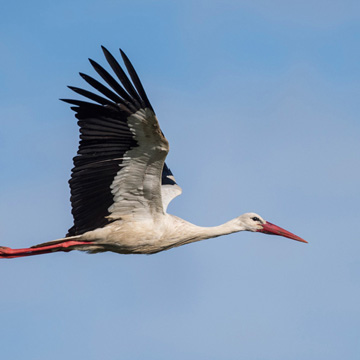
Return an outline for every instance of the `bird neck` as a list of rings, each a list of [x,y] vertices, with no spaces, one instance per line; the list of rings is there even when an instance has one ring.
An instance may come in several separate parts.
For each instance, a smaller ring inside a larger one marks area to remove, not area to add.
[[[172,227],[172,234],[168,237],[166,239],[167,244],[166,248],[174,247],[199,241],[210,238],[214,238],[220,236],[229,234],[245,230],[245,227],[239,223],[238,219],[234,219],[227,222],[221,225],[212,227],[200,227],[185,221],[182,219],[173,216],[175,226]]]
[[[199,240],[216,237],[233,233],[243,231],[245,230],[245,226],[240,225],[236,218],[225,223],[218,226],[210,227],[199,227],[199,232],[200,238]]]
[[[175,216],[167,214],[167,231],[163,232],[160,240],[155,249],[150,250],[148,253],[153,253],[195,242],[210,238],[214,238],[220,236],[246,230],[245,226],[240,222],[238,218],[229,221],[221,225],[212,227],[200,227]]]

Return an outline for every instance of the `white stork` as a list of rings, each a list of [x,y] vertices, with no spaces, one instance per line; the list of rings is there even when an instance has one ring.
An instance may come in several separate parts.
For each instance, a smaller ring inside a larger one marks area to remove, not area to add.
[[[222,225],[208,228],[197,226],[166,212],[169,202],[182,193],[165,161],[170,145],[161,130],[157,119],[138,76],[126,55],[120,49],[120,52],[131,81],[119,64],[106,48],[102,47],[105,57],[120,83],[101,66],[90,58],[90,63],[103,80],[107,83],[107,87],[88,75],[80,73],[81,77],[103,96],[75,87],[68,87],[73,91],[91,100],[92,102],[68,99],[62,100],[73,105],[80,130],[80,142],[70,181],[72,211],[74,223],[64,238],[22,249],[13,249],[6,247],[0,247],[0,258],[12,258],[63,251],[79,250],[94,253],[109,251],[124,254],[152,254],[186,244],[235,232],[248,231],[278,235],[306,243],[303,239],[265,220],[255,213],[246,213]]]

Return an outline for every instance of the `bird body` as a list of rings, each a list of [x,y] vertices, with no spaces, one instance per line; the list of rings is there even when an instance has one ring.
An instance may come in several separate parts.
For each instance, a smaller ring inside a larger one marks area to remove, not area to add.
[[[246,226],[245,220],[259,215],[252,213],[248,213],[218,226],[210,227],[200,227],[171,214],[165,214],[156,218],[150,219],[136,220],[125,217],[110,224],[105,227],[90,231],[82,235],[70,237],[38,245],[39,247],[46,246],[60,242],[67,241],[72,241],[89,242],[87,246],[82,244],[77,246],[72,246],[72,249],[86,251],[90,253],[95,253],[109,251],[125,254],[152,254],[172,248],[210,238],[212,238],[245,230],[254,231],[259,231],[257,226]]]
[[[0,246],[0,258],[11,258],[42,254],[58,251],[82,250],[91,253],[110,251],[123,254],[151,254],[193,242],[241,231],[261,232],[283,236],[302,242],[306,241],[283,229],[266,221],[254,213],[246,213],[222,225],[208,228],[197,226],[166,212],[169,203],[182,192],[165,161],[169,148],[169,144],[160,127],[154,111],[143,88],[138,76],[126,55],[120,50],[124,62],[130,76],[130,80],[114,57],[103,46],[103,51],[110,66],[120,82],[116,80],[102,67],[91,59],[91,64],[109,87],[105,86],[90,76],[80,73],[84,80],[105,97],[83,89],[72,87],[68,88],[93,102],[69,99],[64,100],[72,105],[80,130],[80,142],[70,181],[72,212],[75,222],[64,238],[23,249],[12,249]]]

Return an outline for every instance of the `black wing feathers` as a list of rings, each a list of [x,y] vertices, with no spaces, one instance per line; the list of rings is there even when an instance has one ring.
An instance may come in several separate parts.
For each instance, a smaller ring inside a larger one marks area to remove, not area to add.
[[[117,173],[121,170],[123,163],[123,158],[127,151],[138,146],[133,134],[128,126],[127,118],[141,108],[152,108],[141,83],[133,67],[125,54],[121,52],[125,64],[133,83],[129,79],[114,57],[102,46],[105,56],[112,69],[121,82],[119,84],[102,66],[90,59],[91,64],[104,81],[110,86],[112,90],[90,76],[80,73],[83,79],[104,96],[76,87],[68,87],[72,90],[93,102],[69,99],[62,100],[73,105],[72,109],[76,112],[76,116],[80,130],[80,142],[78,152],[74,159],[74,166],[70,180],[72,212],[74,219],[74,226],[69,229],[67,236],[79,235],[85,232],[102,227],[109,223],[109,209],[113,203],[113,195],[111,191],[111,186]],[[169,181],[167,176],[169,171],[165,164],[164,168],[166,173],[163,177],[163,181]]]
[[[112,102],[109,100],[91,92],[83,89],[71,86],[69,86],[67,87],[79,94],[90,99],[103,105],[108,105],[112,107],[113,107],[113,102]]]
[[[91,77],[85,74],[81,73],[79,73],[82,78],[92,86],[104,95],[116,103],[122,103],[124,102],[123,99],[99,82]]]
[[[121,82],[125,89],[130,95],[131,96],[133,101],[140,107],[139,103],[143,103],[143,101],[138,94],[123,70],[116,60],[108,50],[104,47],[102,47],[102,49],[106,58],[113,70],[116,75]]]
[[[153,110],[154,111],[148,99],[144,89],[138,76],[135,70],[130,61],[124,52],[120,49],[120,52],[125,65],[134,84],[143,101],[143,106],[147,107]]]
[[[91,59],[89,59],[89,60],[91,64],[97,72],[107,83],[110,87],[125,100],[123,105],[129,106],[133,108],[132,110],[135,111],[139,109],[140,109],[140,105],[136,102],[131,97],[119,84],[106,70],[97,63]],[[136,103],[136,109],[134,106],[132,103]]]
[[[167,166],[165,162],[164,165],[162,175],[162,185],[176,185],[176,183],[172,173],[168,166]]]

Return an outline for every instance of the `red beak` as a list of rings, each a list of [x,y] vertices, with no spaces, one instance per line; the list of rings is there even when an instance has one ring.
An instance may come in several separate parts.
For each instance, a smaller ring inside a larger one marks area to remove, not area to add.
[[[262,230],[258,230],[258,232],[261,232],[266,234],[277,235],[285,237],[302,242],[307,243],[309,243],[308,242],[294,234],[280,227],[269,222],[267,222],[261,226],[263,226]]]

